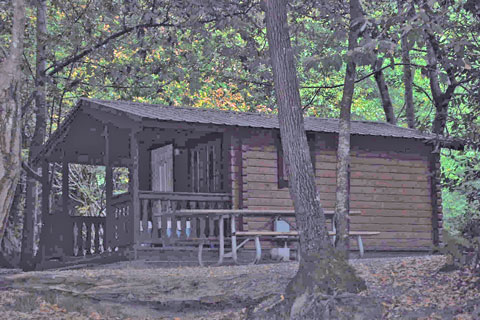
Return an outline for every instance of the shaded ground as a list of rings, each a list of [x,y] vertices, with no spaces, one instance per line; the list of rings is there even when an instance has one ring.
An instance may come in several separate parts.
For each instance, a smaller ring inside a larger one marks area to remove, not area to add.
[[[280,298],[290,278],[294,276],[298,266],[296,262],[247,266],[232,266],[201,268],[197,267],[163,268],[137,261],[78,270],[35,272],[11,274],[0,274],[0,319],[198,319],[245,319],[248,312],[260,303],[269,304]],[[444,263],[444,256],[425,256],[421,257],[382,258],[355,260],[350,261],[366,281],[370,289],[362,294],[377,296],[385,308],[384,319],[480,319],[480,300],[479,279],[465,271],[455,271],[448,273],[437,272]]]

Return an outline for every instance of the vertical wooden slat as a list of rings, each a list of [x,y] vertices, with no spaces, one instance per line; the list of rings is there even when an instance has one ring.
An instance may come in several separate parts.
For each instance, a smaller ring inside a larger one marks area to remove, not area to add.
[[[191,191],[194,192],[195,192],[195,174],[194,155],[194,151],[190,149],[189,152],[190,159],[190,163],[189,167],[190,171],[189,179],[191,184]]]
[[[206,147],[205,166],[205,180],[204,184],[206,187],[207,188],[203,191],[206,192],[212,192],[211,189],[210,178],[211,180],[210,173],[210,147],[209,142]]]
[[[160,217],[161,221],[161,225],[162,241],[163,245],[168,245],[170,242],[170,240],[168,236],[167,235],[167,219],[166,215],[163,215]]]
[[[213,215],[209,215],[208,218],[209,229],[208,233],[209,232],[208,236],[211,237],[215,236],[214,235],[214,217]]]
[[[87,255],[90,255],[92,251],[92,223],[88,221],[86,224],[87,230],[86,243],[86,247]]]
[[[79,233],[80,237],[81,251],[81,255],[83,255],[86,250],[86,238],[85,233],[88,233],[88,231],[86,227],[86,225],[83,221],[83,223],[81,223],[81,232]],[[84,230],[86,231],[84,234]]]
[[[206,237],[205,233],[205,229],[206,225],[205,217],[201,217],[199,218],[200,222],[200,227],[199,238],[204,238]]]
[[[78,237],[78,223],[75,221],[74,221],[72,229],[73,241],[73,255],[75,255],[75,249],[79,250],[78,249],[78,240],[77,235]],[[78,255],[78,250],[77,253],[76,255]]]
[[[148,200],[142,200],[142,223],[143,235],[142,239],[146,239],[150,238],[150,236],[148,228],[148,222],[149,218],[148,211]]]
[[[197,217],[193,217],[190,221],[191,221],[191,233],[190,237],[193,238],[197,238],[199,237],[199,233],[197,229],[198,227],[197,221]]]
[[[201,153],[199,149],[196,153],[196,162],[197,168],[196,166],[197,176],[197,181],[196,179],[197,184],[196,188],[196,192],[201,192],[201,188],[200,187],[202,183],[203,178],[201,162]]]
[[[233,160],[231,156],[232,140],[233,137],[231,132],[227,131],[222,135],[220,151],[218,160],[218,172],[217,187],[216,192],[224,192],[232,195],[232,184],[230,172],[232,168],[232,160]]]
[[[101,222],[98,222],[94,224],[95,230],[94,246],[94,250],[95,254],[99,254],[100,252],[100,230]]]
[[[182,217],[181,220],[181,237],[179,238],[183,239],[186,239],[186,220],[188,220],[184,217]]]
[[[152,213],[152,239],[157,239],[161,238],[162,235],[159,235],[159,220],[161,224],[161,221],[158,216],[157,216]]]

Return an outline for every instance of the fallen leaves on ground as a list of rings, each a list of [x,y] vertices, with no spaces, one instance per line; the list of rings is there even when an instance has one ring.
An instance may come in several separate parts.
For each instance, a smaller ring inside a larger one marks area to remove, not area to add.
[[[480,296],[479,278],[469,269],[453,271],[447,273],[437,271],[445,264],[445,258],[441,256],[431,256],[427,257],[412,257],[380,264],[361,262],[355,267],[367,281],[369,288],[369,293],[380,298],[385,309],[384,319],[480,319]]]
[[[177,268],[146,267],[140,264],[120,264],[89,269],[23,273],[5,276],[0,282],[9,287],[0,290],[0,319],[149,319],[141,314],[121,316],[120,310],[130,303],[133,309],[141,309],[145,312],[155,309],[160,302],[166,313],[154,319],[184,320],[193,319],[245,319],[249,303],[283,293],[288,281],[295,273],[299,265],[293,262],[247,266],[227,266],[212,268],[189,267]],[[443,255],[352,260],[352,264],[367,283],[369,289],[361,294],[377,296],[384,308],[383,319],[428,319],[480,320],[480,278],[467,269],[448,272],[438,272],[445,262]],[[178,312],[168,307],[183,301],[187,303],[197,302],[203,309]],[[59,295],[68,296],[70,300],[58,299],[48,294],[49,290]],[[102,310],[99,306],[99,302],[106,302]]]

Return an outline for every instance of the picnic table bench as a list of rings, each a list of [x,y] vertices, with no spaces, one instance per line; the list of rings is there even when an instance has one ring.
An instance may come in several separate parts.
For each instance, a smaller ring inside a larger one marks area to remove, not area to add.
[[[225,258],[232,258],[237,264],[237,251],[245,245],[250,240],[254,240],[256,252],[255,257],[252,263],[258,263],[261,258],[261,251],[260,238],[265,239],[282,239],[286,241],[291,240],[298,241],[298,231],[268,231],[262,230],[236,231],[237,217],[253,216],[268,217],[275,219],[282,219],[295,216],[295,210],[259,210],[237,209],[186,209],[174,211],[175,216],[184,218],[187,217],[214,217],[218,222],[218,228],[219,232],[218,237],[185,238],[183,242],[189,243],[198,242],[198,256],[199,264],[203,267],[202,254],[203,246],[207,243],[217,242],[219,246],[219,259],[217,264],[222,264]],[[361,231],[350,231],[348,236],[356,236],[361,257],[364,255],[364,249],[362,237],[378,235],[381,232]],[[336,233],[334,218],[334,212],[326,210],[324,211],[326,219],[332,221],[332,230],[327,233],[335,239]],[[225,219],[230,219],[231,225],[231,235],[226,237],[224,230],[224,223]],[[231,252],[225,253],[225,240],[231,240]],[[237,237],[246,238],[241,244],[237,245]],[[350,211],[350,214],[361,213],[358,211]],[[297,251],[297,260],[300,257],[298,249]]]

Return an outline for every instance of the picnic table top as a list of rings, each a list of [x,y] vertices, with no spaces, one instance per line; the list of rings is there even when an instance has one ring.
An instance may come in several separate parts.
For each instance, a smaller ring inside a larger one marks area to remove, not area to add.
[[[288,231],[284,232],[272,231],[254,230],[252,231],[236,231],[234,235],[252,236],[257,236],[255,235],[262,236],[298,236],[298,231]],[[380,232],[370,231],[350,231],[349,234],[351,236],[369,236],[376,235],[380,234]],[[328,235],[332,236],[336,235],[336,231],[328,231]]]
[[[263,210],[241,209],[183,209],[181,210],[177,210],[173,212],[165,214],[166,213],[157,213],[156,216],[167,215],[229,215],[241,215],[264,216],[272,216],[295,217],[295,210]],[[324,210],[324,214],[329,218],[332,218],[335,212],[334,210]],[[358,210],[352,210],[348,213],[353,214],[359,214],[362,212]]]

